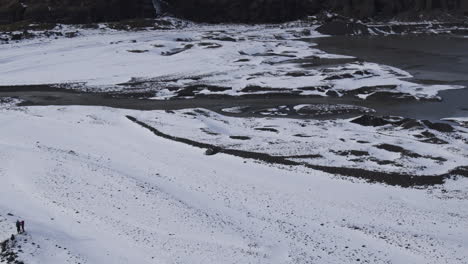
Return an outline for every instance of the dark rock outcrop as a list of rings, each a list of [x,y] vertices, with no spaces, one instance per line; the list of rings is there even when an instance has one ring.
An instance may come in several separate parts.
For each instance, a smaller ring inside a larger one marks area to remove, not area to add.
[[[121,20],[137,18],[150,18],[156,16],[152,0],[0,0],[0,23],[12,23],[24,20],[39,22],[68,23],[84,23]]]
[[[441,132],[449,133],[450,132],[454,132],[454,128],[450,124],[442,123],[433,123],[427,120],[422,120],[423,124],[427,126],[428,128]]]
[[[332,21],[327,23],[326,23],[317,28],[317,31],[323,34],[336,35],[368,35],[370,34],[369,29],[367,26],[361,23],[351,23],[343,21]]]
[[[176,15],[197,21],[220,22],[231,21],[254,22],[277,22],[295,19],[308,15],[312,15],[325,10],[339,13],[349,17],[363,18],[376,17],[392,17],[401,14],[407,14],[407,16],[416,18],[421,12],[430,12],[434,11],[445,12],[450,12],[468,15],[468,1],[464,0],[167,0],[168,5],[167,10]]]
[[[427,120],[418,120],[409,118],[395,117],[387,116],[381,117],[370,115],[364,115],[350,121],[352,123],[358,124],[362,126],[369,126],[378,127],[388,125],[398,126],[404,129],[423,129],[427,128],[441,132],[446,133],[454,132],[455,131],[454,127],[449,124],[445,123],[434,123]],[[428,137],[435,136],[433,135]]]
[[[353,120],[350,122],[364,126],[370,126],[377,127],[387,125],[393,123],[389,120],[381,117],[378,117],[370,115],[364,115]]]

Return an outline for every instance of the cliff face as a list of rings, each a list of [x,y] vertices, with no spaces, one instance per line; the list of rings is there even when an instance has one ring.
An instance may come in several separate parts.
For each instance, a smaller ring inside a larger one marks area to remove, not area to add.
[[[134,18],[155,17],[155,12],[152,0],[0,0],[0,23],[10,23],[23,20],[46,22],[77,23],[82,23],[106,21],[113,21]]]
[[[468,14],[468,0],[166,0],[169,4],[168,10],[174,14],[194,20],[215,22],[226,21],[232,21],[255,22],[261,21],[270,22],[276,22],[295,19],[305,15],[311,15],[323,10],[328,10],[340,13],[344,15],[361,18],[378,16],[389,17],[404,13],[413,14],[417,14],[421,12],[439,10],[449,12],[463,13]]]
[[[378,16],[393,16],[402,13],[416,14],[422,11],[440,10],[468,14],[468,0],[164,0],[166,1],[156,0],[159,4],[157,6],[177,16],[197,21],[214,22],[277,22],[291,20],[316,13],[323,10],[329,10],[346,15],[360,18]],[[152,0],[0,0],[0,23],[9,23],[24,20],[70,23],[80,23],[119,20],[133,18],[143,18],[154,17],[156,13]]]

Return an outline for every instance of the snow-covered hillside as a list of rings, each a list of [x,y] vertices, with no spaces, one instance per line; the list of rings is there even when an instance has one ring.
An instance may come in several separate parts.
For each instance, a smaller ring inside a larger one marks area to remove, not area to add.
[[[145,112],[98,107],[15,107],[10,104],[0,108],[0,239],[6,239],[13,233],[15,219],[25,219],[27,234],[18,236],[15,250],[25,263],[304,263],[468,263],[468,179],[449,180],[443,185],[417,189],[365,183],[300,167],[290,167],[263,163],[222,154],[206,157],[204,150],[161,138],[129,120],[127,114],[146,121],[161,116],[164,112]]]
[[[202,109],[185,109],[171,113],[161,112],[153,113],[148,116],[142,116],[140,120],[166,134],[218,146],[224,148],[255,152],[265,153],[306,164],[341,167],[364,168],[368,170],[402,173],[413,175],[440,175],[462,166],[468,166],[468,130],[460,127],[450,132],[443,132],[432,129],[413,119],[395,119],[398,125],[392,124],[377,126],[364,126],[353,123],[355,117],[350,119],[326,120],[274,118],[244,118],[228,117]],[[300,105],[295,108],[303,109],[314,105]]]

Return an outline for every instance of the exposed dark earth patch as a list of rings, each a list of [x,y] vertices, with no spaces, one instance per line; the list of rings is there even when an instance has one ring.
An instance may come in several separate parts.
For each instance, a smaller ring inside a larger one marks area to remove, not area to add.
[[[248,62],[251,60],[249,59],[239,59],[234,62]]]
[[[201,128],[200,130],[207,134],[212,135],[218,135],[218,133],[216,133],[204,128]],[[192,113],[188,113],[186,114],[190,114]]]
[[[370,156],[369,152],[365,151],[355,150],[347,150],[345,151],[332,151],[332,152],[341,156],[355,156],[359,157],[366,156]]]
[[[231,139],[242,140],[250,140],[251,138],[247,136],[230,136]]]
[[[273,88],[260,86],[250,85],[240,90],[245,93],[264,92],[276,92],[274,93],[282,92],[287,93],[291,92],[290,89],[282,88]]]
[[[301,134],[296,134],[292,136],[305,138],[309,138],[312,136]]]
[[[396,117],[391,116],[381,117],[369,115],[364,115],[355,119],[351,120],[351,122],[364,126],[369,126],[378,127],[388,125],[395,127],[399,127],[402,129],[415,129],[424,130],[420,134],[412,135],[416,138],[425,143],[437,144],[441,145],[448,144],[448,142],[444,140],[439,138],[433,133],[428,130],[434,130],[443,133],[451,133],[455,131],[455,129],[452,125],[445,123],[432,122],[427,120],[422,120],[422,121],[410,118]],[[387,146],[389,151],[390,151],[403,153],[407,151],[393,151],[392,148]],[[382,148],[385,149],[385,146]]]
[[[0,243],[1,250],[0,255],[0,261],[1,263],[14,264],[24,264],[24,262],[18,259],[18,253],[22,252],[21,246],[18,242],[18,239],[22,239],[21,236],[17,236],[13,235],[10,237],[11,238],[1,242]]]
[[[161,55],[166,56],[172,56],[185,51],[191,49],[193,46],[193,44],[188,44],[181,48],[176,48],[169,51],[163,52],[161,52]]]
[[[271,132],[278,133],[279,131],[277,129],[264,127],[262,128],[254,128],[255,130],[260,131]]]
[[[422,133],[418,135],[413,135],[417,138],[420,138],[422,143],[423,142],[426,143],[437,144],[441,145],[448,144],[448,142],[444,140],[438,138],[432,133],[428,131],[423,131]]]
[[[127,50],[128,52],[133,53],[145,53],[150,51],[148,50]]]
[[[405,129],[418,128],[427,128],[446,133],[454,132],[454,128],[450,124],[442,123],[434,123],[428,120],[419,121],[415,119],[391,116],[380,117],[376,116],[368,115],[364,115],[351,121],[352,122],[364,126],[371,126],[376,127],[388,125],[397,126],[401,127]],[[425,133],[423,132],[422,136],[427,137],[434,137],[434,134]]]
[[[399,153],[405,156],[413,158],[426,158],[441,162],[443,162],[448,161],[445,159],[440,157],[424,156],[406,149],[405,149],[402,147],[389,144],[379,144],[381,145],[377,145],[376,148],[385,150],[391,152]]]
[[[307,155],[299,155],[287,156],[283,156],[283,158],[288,159],[310,159],[323,158],[323,156],[319,154],[311,154]]]

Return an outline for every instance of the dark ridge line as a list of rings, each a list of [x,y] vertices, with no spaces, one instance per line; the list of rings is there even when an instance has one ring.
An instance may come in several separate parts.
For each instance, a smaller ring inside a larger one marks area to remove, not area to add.
[[[132,116],[125,116],[131,121],[149,130],[159,137],[187,144],[195,147],[216,150],[217,153],[222,153],[248,159],[252,159],[289,166],[302,166],[332,174],[356,178],[365,180],[371,183],[383,183],[388,185],[404,187],[431,186],[444,184],[446,179],[454,175],[459,175],[468,177],[468,167],[458,167],[448,173],[439,175],[428,175],[416,176],[408,174],[390,173],[373,171],[357,168],[334,167],[306,164],[293,161],[281,156],[273,156],[268,154],[230,149],[223,149],[213,145],[199,142],[184,138],[172,136],[164,133]]]

